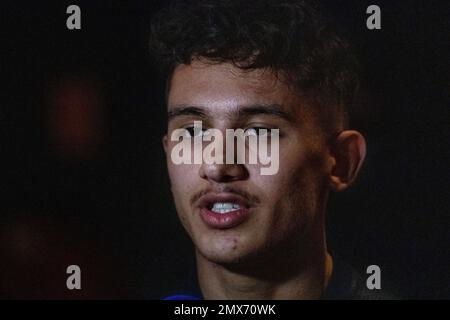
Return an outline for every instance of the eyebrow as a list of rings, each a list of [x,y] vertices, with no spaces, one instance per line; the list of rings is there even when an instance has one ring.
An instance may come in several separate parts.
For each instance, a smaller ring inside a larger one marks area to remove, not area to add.
[[[192,106],[181,105],[181,106],[174,107],[172,110],[168,111],[168,121],[170,121],[175,118],[177,117],[184,116],[196,116],[202,118],[206,118],[207,115],[202,107]]]
[[[267,105],[261,104],[256,105],[252,105],[243,107],[237,109],[237,113],[238,117],[245,116],[260,115],[264,115],[275,116],[290,122],[292,118],[289,113],[282,110],[282,106],[277,104],[271,104]]]
[[[278,104],[255,104],[253,105],[243,106],[239,106],[232,110],[227,114],[228,117],[232,117],[234,116],[238,118],[242,117],[258,115],[266,115],[275,116],[284,120],[291,122],[293,117],[288,113],[282,110],[282,106]],[[208,114],[204,107],[196,106],[181,105],[173,108],[168,113],[168,121],[180,116],[196,116],[202,118],[206,118]]]

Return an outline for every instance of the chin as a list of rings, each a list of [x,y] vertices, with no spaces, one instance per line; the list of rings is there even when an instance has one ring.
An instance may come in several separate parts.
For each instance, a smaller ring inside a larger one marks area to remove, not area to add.
[[[239,239],[239,237],[209,237],[205,236],[196,243],[197,250],[201,256],[214,263],[224,265],[238,265],[248,260],[250,256],[254,256],[255,249],[245,243],[244,239]]]
[[[238,264],[242,261],[242,257],[239,255],[234,254],[232,255],[226,255],[222,253],[212,252],[214,253],[206,252],[206,254],[202,254],[202,256],[212,263],[219,265],[234,265]]]

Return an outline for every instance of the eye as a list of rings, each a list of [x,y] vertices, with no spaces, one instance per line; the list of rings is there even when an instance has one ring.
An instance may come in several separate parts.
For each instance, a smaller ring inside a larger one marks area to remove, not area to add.
[[[265,127],[250,127],[245,130],[245,134],[249,136],[270,136],[270,129]]]
[[[183,128],[186,130],[186,135],[189,137],[202,137],[208,134],[208,130],[206,129],[204,129],[200,130],[200,129],[193,126]]]

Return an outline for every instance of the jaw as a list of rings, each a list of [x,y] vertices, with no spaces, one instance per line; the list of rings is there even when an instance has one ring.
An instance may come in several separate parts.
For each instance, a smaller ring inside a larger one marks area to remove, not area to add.
[[[256,227],[251,229],[243,228],[239,230],[221,230],[213,233],[203,232],[195,239],[197,263],[221,269],[223,268],[234,273],[238,273],[253,277],[272,279],[279,276],[281,280],[294,276],[302,270],[316,266],[318,273],[327,255],[326,242],[323,223],[318,219],[307,227],[307,234],[293,230],[277,232],[278,236],[271,232]]]

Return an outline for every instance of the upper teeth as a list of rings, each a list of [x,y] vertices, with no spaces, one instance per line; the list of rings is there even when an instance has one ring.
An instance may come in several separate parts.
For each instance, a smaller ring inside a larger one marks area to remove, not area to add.
[[[238,209],[240,209],[240,205],[239,205],[235,203],[218,203],[214,203],[214,204],[211,210],[217,213],[225,213],[237,210]]]

